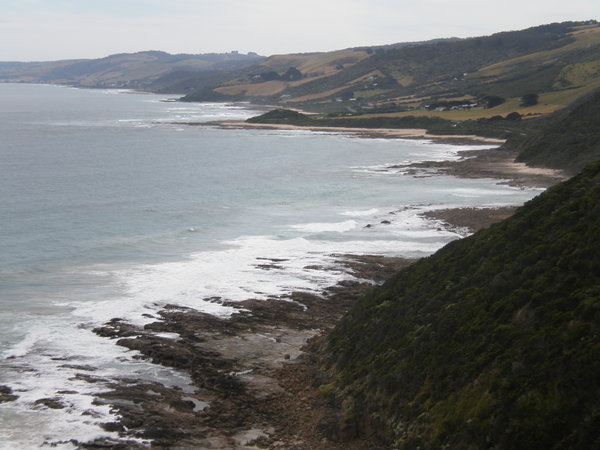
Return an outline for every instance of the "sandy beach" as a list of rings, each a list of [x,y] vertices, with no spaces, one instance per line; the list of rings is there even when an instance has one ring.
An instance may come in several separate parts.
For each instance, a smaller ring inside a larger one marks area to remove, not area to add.
[[[430,134],[424,129],[385,129],[334,127],[310,127],[282,124],[262,124],[237,121],[220,121],[207,123],[187,123],[193,126],[217,126],[221,128],[246,129],[301,130],[306,130],[337,133],[353,133],[366,138],[384,138],[429,140],[451,144],[490,144],[490,149],[465,151],[461,153],[464,157],[458,161],[432,162],[417,163],[404,166],[390,166],[391,169],[405,168],[407,173],[416,176],[429,176],[434,172],[467,178],[495,178],[513,186],[546,188],[565,179],[566,175],[558,170],[528,166],[523,163],[514,162],[518,153],[500,147],[506,140],[470,135],[436,135]]]
[[[479,143],[487,143],[497,145],[501,145],[505,140],[472,135],[436,135],[430,134],[424,129],[359,128],[345,127],[329,127],[321,126],[307,127],[294,125],[280,124],[268,124],[252,123],[236,121],[221,121],[210,123],[225,128],[271,129],[288,130],[304,130],[349,133],[354,133],[369,137],[382,137],[412,139],[424,139],[439,140],[452,143],[462,142]],[[198,123],[189,125],[207,125]]]

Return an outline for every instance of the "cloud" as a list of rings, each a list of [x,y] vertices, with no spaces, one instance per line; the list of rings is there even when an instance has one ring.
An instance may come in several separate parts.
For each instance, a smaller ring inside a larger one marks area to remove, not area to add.
[[[0,60],[40,60],[104,56],[113,53],[154,49],[177,53],[199,53],[237,50],[243,52],[254,51],[264,54],[317,51],[455,36],[464,37],[489,34],[503,30],[518,29],[555,21],[591,19],[600,16],[600,2],[588,0],[570,0],[567,9],[563,1],[527,1],[423,0],[419,2],[402,0],[303,0],[219,0],[102,0],[4,0],[0,5]]]

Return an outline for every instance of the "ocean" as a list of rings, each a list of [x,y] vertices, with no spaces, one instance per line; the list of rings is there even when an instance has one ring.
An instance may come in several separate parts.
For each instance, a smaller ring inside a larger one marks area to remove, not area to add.
[[[458,159],[461,151],[489,146],[461,146],[414,140],[366,138],[355,134],[297,130],[225,129],[212,125],[193,126],[189,123],[244,119],[260,113],[245,104],[192,104],[169,101],[166,96],[113,90],[86,90],[48,85],[0,84],[0,386],[10,387],[17,400],[0,403],[0,448],[35,448],[50,444],[72,449],[71,438],[83,442],[111,434],[98,425],[116,419],[108,406],[94,403],[94,394],[106,389],[107,382],[122,377],[147,379],[193,391],[187,374],[137,359],[135,353],[93,333],[92,329],[115,317],[140,325],[156,320],[149,317],[169,303],[227,317],[236,311],[220,302],[284,297],[294,290],[317,291],[353,276],[339,262],[339,254],[374,254],[410,257],[426,256],[467,232],[449,231],[418,215],[427,210],[455,207],[520,205],[541,190],[514,188],[490,179],[464,179],[439,175],[415,177],[390,166],[409,162]],[[78,376],[83,370],[105,381],[90,383]],[[277,269],[265,270],[264,259],[278,259]],[[64,407],[53,409],[42,399],[54,399]]]

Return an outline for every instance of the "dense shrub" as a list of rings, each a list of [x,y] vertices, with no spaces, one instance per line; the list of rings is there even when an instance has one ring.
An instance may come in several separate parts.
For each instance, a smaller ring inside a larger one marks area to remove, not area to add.
[[[550,189],[522,207],[512,217],[461,241],[454,241],[435,254],[408,267],[356,305],[329,336],[321,350],[324,368],[331,374],[344,414],[391,445],[400,448],[485,448],[510,449],[597,448],[600,442],[600,273],[600,161],[586,168],[582,174]]]

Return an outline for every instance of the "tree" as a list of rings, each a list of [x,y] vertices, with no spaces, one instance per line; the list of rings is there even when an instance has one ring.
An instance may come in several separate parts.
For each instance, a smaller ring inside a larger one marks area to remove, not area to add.
[[[302,73],[296,68],[294,67],[290,67],[281,78],[282,80],[287,81],[292,81],[301,80],[303,77]]]
[[[530,94],[526,94],[521,97],[521,106],[525,106],[525,107],[537,105],[539,97],[538,94],[532,93],[528,93]]]
[[[484,97],[481,99],[482,106],[486,109],[492,108],[501,104],[505,102],[505,99],[501,97],[493,95],[489,95]]]
[[[261,77],[262,81],[268,81],[279,80],[281,79],[280,75],[276,72],[275,71],[271,71],[269,72],[265,72],[260,74],[260,79]]]

